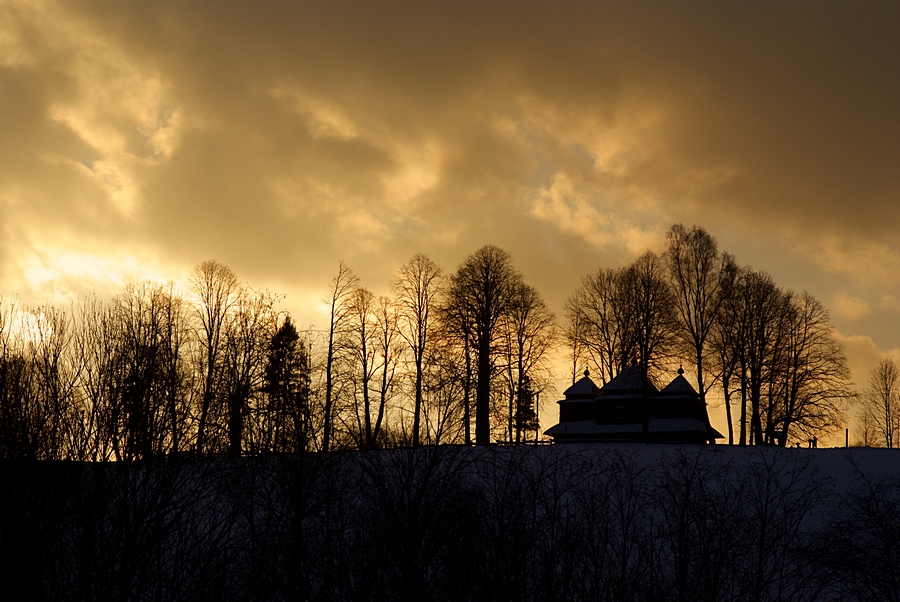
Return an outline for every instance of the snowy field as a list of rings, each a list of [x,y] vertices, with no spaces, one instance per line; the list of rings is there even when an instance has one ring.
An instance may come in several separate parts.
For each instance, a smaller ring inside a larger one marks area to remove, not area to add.
[[[900,600],[900,451],[872,449],[789,449],[704,446],[570,444],[551,446],[451,447],[237,458],[175,458],[128,464],[0,463],[0,569],[6,589],[17,599],[93,600],[706,600]]]

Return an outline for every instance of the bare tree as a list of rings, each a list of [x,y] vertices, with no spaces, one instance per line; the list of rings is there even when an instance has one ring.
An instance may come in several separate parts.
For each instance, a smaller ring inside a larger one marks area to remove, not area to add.
[[[785,300],[785,294],[766,273],[746,271],[736,291],[744,306],[740,315],[744,321],[743,336],[738,350],[741,367],[741,403],[740,444],[763,444],[762,412],[764,389],[769,380],[777,347],[781,345],[779,338],[783,327]],[[748,408],[750,413],[748,422]]]
[[[879,439],[888,448],[893,448],[898,439],[900,431],[900,370],[892,358],[883,358],[871,372],[868,385],[860,398],[861,406],[859,411],[860,421],[872,426],[872,430],[876,431]]]
[[[197,430],[196,448],[197,453],[204,453],[206,444],[208,416],[216,394],[217,376],[223,344],[223,336],[229,312],[237,301],[240,293],[240,285],[233,271],[226,266],[214,260],[207,260],[194,268],[190,280],[193,292],[196,298],[196,314],[199,320],[198,336],[202,354],[200,375],[202,391]]]
[[[228,412],[228,454],[241,455],[244,426],[244,420],[248,413],[251,397],[263,388],[267,348],[276,331],[278,318],[275,309],[276,298],[270,293],[243,290],[235,304],[225,332],[223,386]]]
[[[340,337],[350,313],[349,300],[358,283],[358,279],[349,267],[341,260],[337,272],[331,282],[329,298],[325,301],[330,306],[330,318],[326,362],[326,380],[323,423],[322,450],[328,452],[331,448],[333,435],[334,385],[334,376],[333,372],[336,355],[336,343]]]
[[[626,312],[634,322],[630,332],[633,341],[629,344],[634,361],[644,368],[646,378],[646,371],[661,368],[664,361],[670,358],[673,353],[676,324],[674,314],[674,298],[664,272],[664,266],[660,257],[649,251],[639,257],[625,272],[625,286],[628,311]]]
[[[418,447],[420,441],[420,422],[421,422],[424,369],[423,363],[431,343],[431,317],[443,287],[443,274],[441,268],[426,255],[417,253],[399,269],[392,286],[401,308],[400,317],[400,333],[412,353],[415,370],[414,395],[413,444]]]
[[[583,343],[585,339],[583,319],[577,312],[569,314],[567,301],[566,311],[568,318],[562,327],[562,334],[569,350],[570,350],[571,384],[576,384],[580,370],[586,360],[586,351]]]
[[[883,436],[878,430],[874,420],[870,413],[861,408],[857,415],[857,424],[855,430],[855,439],[854,446],[871,447],[878,447]]]
[[[91,361],[100,376],[112,376],[121,382],[105,382],[105,393],[113,413],[109,418],[117,424],[120,420],[124,444],[113,443],[117,456],[126,459],[144,458],[177,450],[184,431],[184,361],[182,350],[186,336],[186,325],[180,299],[160,285],[147,282],[138,285],[129,285],[111,304],[112,330],[104,335],[113,337],[112,358],[104,352],[100,357],[112,362],[104,368]],[[105,345],[102,329],[94,339],[101,345]],[[114,423],[109,430],[114,433],[120,428]]]
[[[476,444],[490,444],[491,425],[490,420],[491,380],[494,364],[494,345],[499,333],[498,326],[510,308],[514,291],[521,281],[521,275],[513,268],[510,254],[494,245],[486,245],[467,257],[451,277],[448,302],[452,306],[459,308],[458,315],[470,318],[474,337],[474,347],[477,366],[476,397]]]
[[[346,346],[350,354],[348,372],[352,379],[354,403],[353,410],[356,421],[356,431],[357,445],[361,448],[373,447],[370,390],[370,384],[375,374],[375,351],[374,347],[377,337],[374,312],[375,296],[367,289],[361,287],[354,290],[349,299],[349,315]]]
[[[113,402],[118,405],[118,417],[122,422],[121,428],[124,441],[115,445],[122,455],[116,459],[132,460],[151,457],[155,441],[159,437],[160,409],[154,390],[160,370],[159,326],[153,287],[148,283],[136,286],[128,285],[124,292],[115,299],[113,306],[119,344],[117,350],[124,380],[122,387],[116,390],[120,397]]]
[[[187,305],[181,297],[175,293],[171,284],[165,292],[165,302],[162,308],[164,352],[163,359],[163,388],[167,410],[169,425],[169,434],[171,438],[170,451],[176,453],[183,451],[182,443],[188,434],[189,399],[192,376],[189,365],[190,333]]]
[[[40,444],[46,459],[69,459],[72,441],[78,428],[75,389],[78,376],[78,368],[72,357],[72,318],[66,311],[46,305],[33,311],[34,318],[28,345],[30,363],[33,367],[38,405],[43,416],[41,428],[42,432]]]
[[[578,344],[590,357],[603,381],[607,382],[630,365],[640,365],[645,373],[657,370],[673,355],[675,336],[674,300],[660,258],[649,251],[625,268],[601,270],[582,279],[582,284],[565,303],[570,333],[579,337]]]
[[[732,415],[732,397],[735,392],[740,392],[743,400],[746,400],[746,391],[743,387],[744,381],[742,369],[744,363],[743,346],[746,335],[746,305],[739,294],[740,289],[738,285],[743,282],[747,268],[738,268],[735,276],[722,291],[724,299],[716,318],[710,339],[713,355],[713,361],[723,392],[728,432],[728,445],[734,444],[734,423]],[[745,410],[745,403],[740,406]],[[742,422],[746,419],[743,415]]]
[[[475,356],[476,342],[474,321],[469,308],[462,304],[453,304],[450,299],[450,290],[439,308],[439,329],[438,336],[439,344],[433,352],[433,357],[438,358],[446,373],[452,375],[454,382],[458,382],[462,393],[462,414],[461,418],[464,444],[471,444],[471,417],[472,391],[475,380],[474,368],[476,363]],[[444,380],[439,378],[429,381],[432,383]],[[440,407],[448,407],[448,404],[441,403]]]
[[[0,300],[0,458],[15,458],[42,459],[46,457],[46,431],[50,418],[47,414],[46,407],[40,402],[36,371],[27,349],[29,332],[34,327],[30,324],[23,324],[23,320],[29,320],[34,316],[20,308],[17,302]]]
[[[667,234],[667,250],[664,256],[668,266],[674,293],[674,304],[677,309],[684,339],[693,352],[696,369],[698,389],[701,400],[705,401],[706,385],[704,366],[708,339],[722,304],[727,297],[722,293],[730,289],[729,283],[735,276],[736,266],[732,257],[725,253],[719,253],[716,240],[700,226],[693,226],[689,231],[681,224],[674,224]]]
[[[122,384],[125,380],[123,368],[123,355],[120,351],[121,339],[115,303],[103,303],[92,296],[81,303],[78,312],[78,327],[75,334],[76,345],[83,368],[81,380],[84,432],[82,460],[105,461],[120,456],[120,395]]]
[[[432,445],[461,442],[471,443],[468,419],[469,394],[471,386],[471,359],[466,357],[469,349],[451,337],[438,337],[438,342],[432,348],[425,363],[425,373],[423,381],[423,420],[425,428],[425,441]]]
[[[505,362],[504,374],[508,396],[508,440],[521,442],[524,430],[533,431],[537,429],[537,409],[534,405],[534,394],[549,383],[550,377],[548,362],[549,354],[555,343],[556,331],[555,317],[546,305],[536,289],[522,282],[513,293],[510,309],[502,326],[503,333],[502,346]]]
[[[834,336],[828,312],[818,300],[805,292],[799,295],[780,289],[767,274],[741,268],[724,290],[726,298],[721,305],[710,340],[725,399],[730,444],[734,441],[730,397],[740,391],[741,400],[739,443],[786,445],[792,430],[812,435],[833,429],[843,421],[843,408],[853,396],[849,389],[849,372],[843,348]]]
[[[622,270],[608,269],[600,269],[597,273],[584,276],[580,285],[566,301],[565,305],[569,335],[575,338],[573,342],[573,365],[577,363],[582,354],[586,355],[597,369],[598,375],[603,382],[607,382],[627,366],[628,359],[625,347],[627,338],[626,309],[620,293],[621,276]]]
[[[835,338],[828,311],[818,300],[808,293],[786,297],[787,302],[784,340],[781,360],[773,369],[776,385],[772,386],[765,428],[765,441],[770,444],[786,445],[791,429],[796,428],[808,436],[833,430],[843,423],[843,409],[853,396],[849,389],[850,374],[843,347]]]
[[[376,376],[380,373],[380,377],[377,381],[377,392],[378,396],[377,413],[371,431],[367,431],[367,446],[372,447],[377,446],[388,405],[394,389],[394,382],[402,352],[399,337],[399,319],[397,306],[390,298],[380,295],[375,306],[375,325],[377,330],[374,348]],[[414,430],[414,445],[416,444]]]

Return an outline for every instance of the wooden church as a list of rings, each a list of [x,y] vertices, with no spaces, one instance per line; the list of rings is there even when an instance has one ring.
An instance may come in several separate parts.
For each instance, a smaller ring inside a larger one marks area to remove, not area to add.
[[[640,366],[634,365],[622,371],[602,387],[597,387],[586,370],[583,377],[564,392],[565,399],[558,401],[560,412],[559,423],[544,432],[556,442],[628,442],[713,443],[725,437],[710,425],[706,405],[683,375],[683,370],[679,368],[677,377],[661,390],[642,374]]]

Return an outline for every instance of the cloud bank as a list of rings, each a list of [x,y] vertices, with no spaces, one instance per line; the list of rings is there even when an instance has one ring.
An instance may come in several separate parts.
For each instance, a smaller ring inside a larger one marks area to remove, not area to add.
[[[704,224],[740,261],[771,272],[782,286],[809,290],[831,307],[838,327],[848,336],[869,335],[881,349],[900,347],[900,236],[900,8],[880,2],[631,3],[211,2],[69,2],[4,0],[0,7],[0,278],[2,293],[49,301],[92,290],[113,291],[129,278],[178,279],[202,259],[217,258],[252,284],[288,293],[287,306],[315,321],[317,302],[340,258],[346,260],[372,289],[385,288],[395,268],[420,249],[451,271],[466,254],[488,242],[504,247],[557,311],[583,273],[629,261],[648,248],[659,249],[672,222]]]

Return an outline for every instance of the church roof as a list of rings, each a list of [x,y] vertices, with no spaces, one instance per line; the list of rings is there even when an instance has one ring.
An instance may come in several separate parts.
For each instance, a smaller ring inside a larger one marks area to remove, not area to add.
[[[622,371],[602,387],[601,391],[605,393],[617,393],[627,391],[643,391],[643,379],[640,366],[634,365]],[[652,394],[659,391],[649,380],[647,382],[648,392]]]
[[[600,390],[596,385],[589,377],[589,372],[585,369],[584,377],[580,379],[564,391],[564,395],[567,399],[585,397],[593,397],[599,394]]]
[[[685,395],[697,398],[698,394],[683,375],[681,371],[675,379],[670,382],[667,386],[660,391],[660,395]]]

